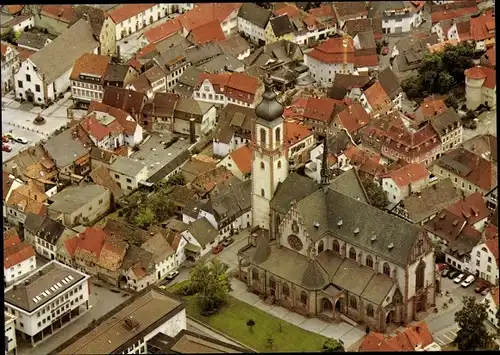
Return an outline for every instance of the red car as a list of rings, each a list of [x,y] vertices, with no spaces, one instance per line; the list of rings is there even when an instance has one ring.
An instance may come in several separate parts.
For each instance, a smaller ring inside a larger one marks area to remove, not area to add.
[[[218,245],[212,249],[212,254],[216,255],[220,253],[224,248],[223,245],[220,244]]]
[[[382,52],[382,55],[386,56],[384,55],[387,55],[389,53],[389,49],[388,47],[384,47],[382,50],[381,54]]]
[[[12,150],[12,148],[6,144],[2,144],[2,151],[9,152],[13,151]]]
[[[445,263],[441,263],[439,264],[438,265],[438,271],[440,272],[444,270],[445,269],[449,268],[449,266]]]

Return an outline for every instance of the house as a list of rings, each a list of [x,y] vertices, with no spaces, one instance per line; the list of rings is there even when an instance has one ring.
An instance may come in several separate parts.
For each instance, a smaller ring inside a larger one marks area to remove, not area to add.
[[[123,132],[123,126],[112,116],[106,113],[94,111],[84,118],[82,120],[79,124],[81,128],[90,138],[97,148],[113,151],[124,145]]]
[[[133,160],[126,157],[119,156],[109,167],[109,172],[113,179],[118,185],[121,188],[128,193],[138,188],[140,182],[146,181],[148,177],[148,167],[144,164],[142,162]]]
[[[483,66],[488,67],[495,69],[496,69],[496,54],[494,46],[486,51],[481,58],[480,64]]]
[[[212,21],[197,27],[190,31],[190,32],[186,38],[191,42],[196,45],[200,46],[212,42],[217,42],[225,40],[226,38],[220,23],[216,20]]]
[[[84,223],[90,223],[98,219],[106,214],[110,207],[110,191],[102,186],[90,184],[77,186],[71,186],[66,188],[49,199],[53,202],[49,206],[49,216],[60,221],[65,225],[70,227]]]
[[[304,124],[313,128],[315,134],[323,135],[327,128],[329,127],[336,116],[345,107],[338,101],[333,99],[309,97],[306,105],[302,116]]]
[[[343,28],[345,24],[351,20],[366,19],[368,18],[368,9],[366,3],[356,2],[349,2],[337,2],[333,4],[333,5],[339,26],[339,28]]]
[[[354,72],[354,48],[352,39],[334,38],[329,38],[311,51],[304,55],[304,64],[309,67],[309,71],[311,75],[321,86],[326,87],[330,86],[334,80],[336,74],[350,74]],[[347,53],[347,58],[345,58],[345,53]]]
[[[145,104],[142,112],[144,125],[147,130],[160,132],[165,131],[173,131],[174,115],[174,110],[178,100],[179,100],[179,95],[170,93],[161,93],[157,92],[152,99]]]
[[[200,137],[210,131],[215,127],[216,113],[216,109],[214,105],[209,103],[201,102],[191,99],[180,97],[178,100],[174,110],[174,117],[173,132],[187,135],[191,134],[195,137]]]
[[[265,31],[266,44],[271,43],[281,40],[285,40],[289,41],[294,42],[294,33],[296,29],[293,23],[287,13],[279,16],[271,18],[268,22]]]
[[[230,55],[234,57],[241,61],[249,56],[251,52],[251,48],[247,41],[243,37],[238,34],[234,34],[224,40],[219,42],[219,45],[225,54]]]
[[[356,101],[345,108],[336,115],[332,121],[330,125],[330,130],[336,129],[339,130],[345,130],[356,142],[358,139],[358,135],[360,130],[367,125],[368,125],[371,118],[369,114],[358,101]]]
[[[86,53],[77,59],[70,75],[72,96],[75,107],[85,108],[89,107],[90,101],[94,100],[99,102],[102,100],[104,91],[104,77],[108,68],[111,58],[107,56],[90,53]]]
[[[211,74],[215,74],[227,72],[238,73],[243,73],[245,68],[244,63],[235,56],[226,51],[212,58],[208,61],[199,66],[198,68],[206,72]],[[218,41],[218,43],[220,48],[223,48]]]
[[[164,279],[168,273],[172,271],[178,267],[176,263],[174,251],[168,242],[168,237],[163,235],[162,233],[157,233],[147,241],[141,245],[141,248],[149,252],[153,255],[156,271],[157,280],[160,281]]]
[[[319,5],[321,6],[309,9],[305,15],[300,20],[302,23],[294,21],[297,27],[301,26],[297,32],[295,32],[295,43],[304,46],[314,44],[332,34],[337,30],[338,23],[333,4],[329,3]]]
[[[10,90],[14,88],[14,74],[17,70],[20,64],[19,56],[19,52],[15,48],[15,47],[6,42],[1,41],[1,60],[2,70],[1,72],[2,76],[1,89],[2,95],[10,91]]]
[[[167,11],[166,10],[167,4],[125,4],[127,5],[120,6],[108,11],[108,15],[114,23],[115,28],[116,42],[126,37],[159,20],[167,15]]]
[[[117,108],[92,100],[90,103],[88,112],[95,115],[96,119],[107,117],[107,121],[111,121],[113,122],[117,121],[116,126],[120,125],[123,129],[122,133],[123,137],[123,144],[129,147],[134,147],[140,144],[143,139],[143,129],[141,125],[124,110]],[[105,127],[109,127],[111,123],[110,124]]]
[[[89,276],[81,272],[66,266],[54,260],[43,266],[35,272],[30,274],[5,290],[4,301],[5,310],[11,314],[16,314],[18,318],[15,327],[17,331],[29,337],[33,346],[40,341],[42,331],[53,334],[63,326],[71,323],[73,319],[89,309]],[[52,310],[56,311],[52,316]],[[58,326],[54,325],[57,321]]]
[[[83,353],[87,354],[99,352],[114,353],[149,353],[152,345],[157,344],[154,339],[168,337],[172,339],[177,339],[176,335],[186,328],[186,313],[185,306],[178,298],[156,286],[152,286],[125,301],[122,306],[114,309],[105,314],[94,323],[80,332],[77,337],[73,337],[62,344],[54,351],[58,353],[70,354]],[[112,339],[101,345],[101,337]]]
[[[381,176],[381,187],[386,193],[390,203],[398,204],[400,201],[414,193],[418,193],[429,184],[429,176],[430,174],[423,164],[418,164],[410,163],[397,170],[394,170],[386,174]]]
[[[174,36],[174,38],[182,39],[185,41],[177,44],[173,43],[167,47],[167,43],[165,43],[165,48],[160,48],[160,44],[157,45],[159,54],[153,58],[153,63],[157,64],[161,68],[165,75],[165,83],[166,87],[165,91],[172,92],[177,83],[180,79],[184,72],[186,70],[191,66],[191,62],[190,62],[186,52],[188,46],[192,44],[179,35]],[[165,39],[162,43],[167,42],[169,41]]]
[[[498,320],[496,316],[498,312],[500,303],[499,300],[499,287],[497,286],[491,290],[485,297],[483,302],[487,302],[485,301],[488,300],[488,320],[496,329],[500,326],[498,322]]]
[[[242,106],[254,108],[261,96],[263,89],[262,85],[257,78],[241,73],[224,73],[220,74],[201,74],[198,79],[198,83],[195,87],[193,98],[197,100],[224,106],[231,103]]]
[[[195,261],[196,260],[202,257],[211,251],[222,239],[218,233],[217,229],[212,225],[206,217],[202,217],[190,223],[188,229],[180,234],[189,241],[184,247],[187,259],[191,254]]]
[[[178,185],[174,187],[172,192],[168,195],[168,199],[175,205],[176,209],[176,214],[182,216],[182,213],[187,203],[194,199],[197,199],[198,197],[195,192],[191,189],[185,186],[180,186]],[[166,224],[161,224],[164,225]]]
[[[429,120],[433,117],[449,109],[448,108],[445,103],[445,98],[443,97],[427,96],[429,97],[425,97],[422,103],[418,109],[414,112],[415,121],[419,124]]]
[[[226,157],[230,152],[243,146],[251,140],[251,122],[255,117],[255,113],[253,109],[232,104],[227,104],[219,113],[218,122],[214,132],[213,145],[213,151],[215,156],[222,157]]]
[[[382,115],[387,114],[394,109],[391,99],[382,86],[379,81],[374,81],[376,82],[361,94],[360,101],[367,112],[375,117]]]
[[[192,181],[191,186],[197,193],[202,198],[209,194],[217,185],[234,177],[230,171],[226,167],[222,166],[219,166],[214,169],[210,170],[207,172],[199,175]]]
[[[216,20],[221,24],[223,32],[226,36],[238,28],[237,17],[242,3],[208,3],[204,4],[197,4],[197,6],[190,11],[187,12],[178,18],[183,28],[183,34],[186,35],[192,30],[209,22]]]
[[[381,40],[383,37],[382,22],[382,18],[368,18],[364,17],[366,18],[361,18],[349,20],[345,21],[342,30],[352,37],[356,36],[358,33],[372,30],[376,40]]]
[[[3,214],[4,218],[6,217],[7,213],[6,202],[10,197],[12,192],[17,188],[23,185],[23,181],[10,174],[4,170],[2,172],[2,179],[3,209]]]
[[[396,215],[414,224],[422,225],[432,219],[442,210],[446,207],[456,202],[462,198],[461,192],[455,188],[450,178],[436,181],[431,178],[428,181],[433,184],[428,186],[420,191],[421,192],[414,193],[403,199],[391,210],[391,213]]]
[[[471,152],[477,155],[481,156],[494,162],[497,162],[497,137],[491,134],[481,134],[472,138],[467,141],[462,143],[462,147]]]
[[[143,93],[138,92],[131,90],[126,89],[112,86],[107,86],[105,89],[102,101],[102,103],[113,107],[118,108],[126,112],[132,116],[136,121],[140,122],[142,117],[141,113],[144,106],[147,101],[147,96]]]
[[[470,271],[480,278],[494,285],[498,286],[499,282],[499,265],[498,236],[497,237],[482,242],[475,245],[470,255]]]
[[[226,167],[236,177],[241,180],[246,180],[250,178],[251,174],[251,163],[252,155],[251,150],[248,145],[244,145],[230,152],[224,159],[222,159],[218,165]]]
[[[128,84],[134,79],[137,78],[138,74],[136,70],[131,66],[126,64],[122,64],[111,62],[108,66],[103,78],[103,87],[112,86],[123,88]]]
[[[457,188],[461,190],[464,194],[469,195],[475,192],[479,192],[484,196],[497,187],[497,168],[496,163],[492,162],[491,159],[482,157],[462,148],[458,148],[444,154],[441,158],[437,159],[431,168],[431,172],[436,176],[442,178],[450,177]]]
[[[439,41],[438,33],[433,33],[426,37],[422,38],[415,35],[411,35],[403,38],[394,46],[391,54],[390,54],[396,63],[399,72],[403,73],[408,71],[417,69],[421,64],[425,54],[429,52],[428,48],[438,43]]]
[[[430,118],[430,124],[438,134],[441,142],[441,154],[443,154],[450,150],[455,148],[462,144],[463,138],[463,128],[461,119],[457,112],[452,107]]]
[[[147,30],[139,37],[143,45],[153,44],[159,42],[176,34],[182,34],[183,28],[179,20],[175,18],[168,21],[157,26],[151,28]]]
[[[446,206],[446,210],[451,212],[465,219],[469,225],[473,226],[476,230],[483,231],[486,225],[492,214],[491,210],[487,208],[484,197],[478,192],[476,192],[447,207]]]
[[[61,34],[65,32],[70,25],[74,15],[74,5],[69,4],[67,5],[45,5],[41,6],[39,14],[35,18],[35,26],[39,28],[43,28],[47,29],[50,33]]]
[[[424,3],[420,2],[404,1],[393,1],[388,3],[384,2],[376,2],[370,3],[369,16],[371,18],[382,18],[382,31],[387,34],[396,33],[402,33],[409,32],[420,26],[422,24],[424,17]]]
[[[47,196],[31,183],[30,185],[22,185],[13,190],[6,202],[6,217],[7,221],[12,223],[21,227],[25,222],[27,214],[32,213],[42,216],[46,215],[48,211],[46,204],[44,203],[47,199]]]
[[[43,48],[50,43],[57,37],[49,34],[40,33],[36,32],[27,32],[23,31],[20,36],[17,42],[18,47],[30,50],[36,52]]]
[[[73,7],[73,18],[71,24],[73,24],[83,18],[89,23],[95,38],[99,41],[100,44],[98,54],[112,56],[116,54],[116,33],[115,24],[112,19],[105,10],[96,6],[82,5],[77,5]]]
[[[36,259],[34,247],[24,240],[22,243],[14,228],[4,233],[4,280],[4,287],[13,283],[22,278],[27,274],[35,270],[36,266]]]
[[[494,46],[495,42],[495,19],[494,10],[488,9],[478,16],[472,16],[468,23],[470,27],[466,29],[465,33],[461,36],[459,35],[457,39],[460,41],[467,41],[475,43],[477,51],[483,51]]]
[[[64,179],[71,178],[71,176],[75,174],[83,177],[90,169],[89,153],[91,147],[81,142],[75,131],[68,129],[57,135],[50,138],[44,143],[41,145],[47,154],[54,162],[59,172],[59,177]]]
[[[289,168],[296,169],[300,167],[309,160],[309,151],[313,148],[316,143],[315,136],[312,129],[301,122],[293,120],[286,120],[284,124],[285,129],[284,136],[284,148],[288,158]]]
[[[265,31],[271,16],[271,11],[263,8],[254,3],[243,3],[239,10],[237,18],[238,27],[238,31],[246,36],[253,42],[261,46],[266,45],[266,35]]]
[[[348,74],[336,74],[331,87],[327,90],[327,97],[337,100],[342,101],[347,97],[355,101],[359,101],[362,93],[372,84],[372,80],[369,76]]]
[[[381,71],[378,75],[378,81],[384,92],[388,95],[391,100],[395,110],[402,110],[403,93],[404,94],[398,78],[394,72],[390,67],[388,67]]]
[[[14,17],[7,21],[1,23],[1,28],[2,26],[2,31],[10,29],[16,33],[18,33],[34,28],[35,24],[35,16],[29,14],[25,14],[27,15],[22,15]]]
[[[166,74],[159,66],[155,64],[129,83],[125,88],[135,91],[145,93],[148,98],[152,98],[155,92],[165,92],[167,87],[166,84]]]
[[[474,110],[481,104],[491,108],[496,108],[496,70],[488,67],[475,66],[475,67],[465,70],[466,84],[466,99],[467,109]]]
[[[432,334],[429,330],[425,321],[420,321],[419,323],[407,327],[402,331],[396,333],[396,335],[390,336],[375,332],[370,332],[369,334],[365,335],[358,349],[358,352],[380,352],[407,351],[411,352],[416,351],[441,351],[441,347],[434,341]]]
[[[5,349],[7,355],[17,355],[17,341],[16,336],[15,325],[14,321],[18,318],[13,315],[4,311],[5,325]]]
[[[65,31],[52,42],[47,45],[24,61],[15,75],[16,89],[16,97],[40,105],[47,105],[65,93],[70,86],[70,75],[77,59],[81,57],[84,53],[97,53],[99,43],[94,38],[90,26],[86,21],[82,19]],[[63,53],[66,55],[59,55]]]

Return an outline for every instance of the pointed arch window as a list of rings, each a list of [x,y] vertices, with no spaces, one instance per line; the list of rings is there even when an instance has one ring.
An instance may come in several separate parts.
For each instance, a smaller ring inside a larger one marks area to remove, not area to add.
[[[263,128],[261,128],[260,131],[260,139],[261,145],[265,146],[266,144],[266,130]]]
[[[373,259],[369,254],[366,258],[366,266],[371,267],[369,268],[373,268]]]
[[[302,304],[306,305],[307,303],[308,297],[306,292],[304,291],[302,291],[300,296],[301,302]]]
[[[260,163],[260,167],[263,171],[265,168],[265,163],[263,162]]]
[[[321,240],[318,245],[318,254],[324,251],[324,242]]]
[[[289,288],[288,284],[284,283],[286,284],[283,284],[283,294],[285,297],[289,297],[290,295]]]
[[[337,252],[338,254],[340,251],[340,246],[338,241],[334,240],[333,242],[333,246],[332,247],[333,251]]]
[[[264,197],[265,197],[265,191],[262,187],[261,192],[261,196]]]
[[[356,252],[354,248],[352,246],[349,251],[349,258],[353,260],[356,260]]]
[[[279,145],[281,138],[281,128],[279,127],[277,127],[275,131],[275,139],[276,145]]]
[[[373,319],[374,315],[374,309],[372,305],[370,303],[367,307],[367,316],[372,317]]]
[[[357,309],[357,299],[353,296],[351,296],[350,301],[350,307],[354,309]]]
[[[280,160],[279,162],[278,160],[277,167],[279,169],[280,169],[282,165]]]
[[[383,273],[388,276],[390,276],[390,267],[388,263],[384,263],[383,266]]]

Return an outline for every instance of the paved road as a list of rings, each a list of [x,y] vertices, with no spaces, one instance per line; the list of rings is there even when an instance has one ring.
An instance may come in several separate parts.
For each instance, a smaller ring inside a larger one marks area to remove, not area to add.
[[[91,283],[91,288],[90,303],[91,307],[88,311],[84,313],[78,318],[61,330],[37,345],[33,348],[31,347],[31,343],[21,343],[21,338],[18,336],[18,355],[43,355],[47,354],[59,346],[65,341],[76,335],[79,332],[86,328],[94,319],[97,320],[105,314],[125,301],[129,297],[124,297],[122,293],[114,293],[103,287],[98,287]]]
[[[2,157],[4,162],[8,161],[20,152],[37,143],[41,140],[47,138],[42,134],[30,131],[2,122],[2,133],[12,133],[14,136],[26,138],[29,142],[28,144],[23,144],[12,141],[6,144],[11,147],[12,151],[8,152],[2,151]]]
[[[463,134],[463,141],[466,141],[476,136],[484,134],[491,134],[495,136],[497,135],[496,113],[496,109],[488,112],[485,112],[478,117],[478,128],[474,130],[466,129],[464,127]]]

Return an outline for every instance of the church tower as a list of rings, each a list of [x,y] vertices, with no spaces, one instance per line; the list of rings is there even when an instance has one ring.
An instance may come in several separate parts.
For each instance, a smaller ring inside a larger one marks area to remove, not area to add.
[[[260,227],[270,231],[271,220],[270,213],[271,213],[270,202],[273,197],[279,182],[283,182],[288,175],[288,160],[285,154],[284,143],[284,127],[282,115],[284,111],[283,106],[277,101],[275,92],[272,87],[272,82],[270,78],[266,78],[265,82],[265,90],[262,100],[255,110],[257,118],[253,127],[251,147],[253,151],[252,174],[252,217],[253,215],[252,227]]]

